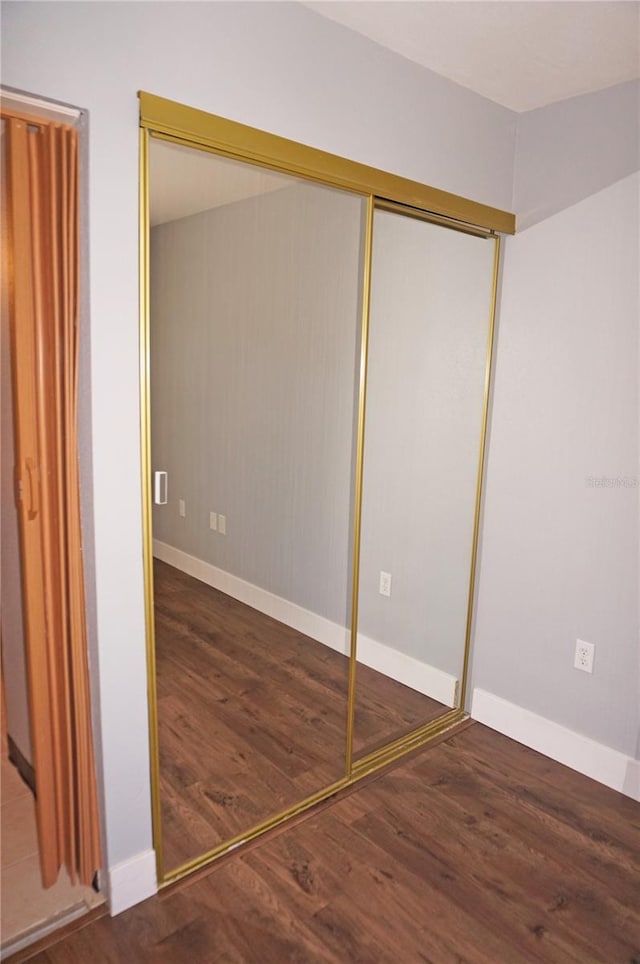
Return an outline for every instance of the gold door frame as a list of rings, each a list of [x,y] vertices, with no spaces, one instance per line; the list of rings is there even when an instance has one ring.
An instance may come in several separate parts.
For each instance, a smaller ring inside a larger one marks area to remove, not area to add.
[[[464,708],[467,682],[482,491],[500,251],[499,233],[515,234],[515,219],[512,214],[273,135],[140,91],[140,295],[140,363],[143,554],[144,574],[153,832],[159,886],[165,886],[274,827],[456,725],[467,717]],[[151,507],[150,352],[149,179],[149,138],[153,137],[301,177],[362,196],[367,202],[364,254],[360,367],[359,371],[353,540],[350,659],[348,690],[345,777],[167,873],[163,866],[156,677]],[[352,750],[355,706],[360,538],[362,500],[370,286],[373,239],[373,216],[376,209],[389,210],[494,241],[495,253],[487,351],[463,667],[457,705],[438,718],[354,762]]]

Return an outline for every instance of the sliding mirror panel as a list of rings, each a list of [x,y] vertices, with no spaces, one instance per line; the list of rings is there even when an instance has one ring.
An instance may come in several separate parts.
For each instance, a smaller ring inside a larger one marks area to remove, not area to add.
[[[480,458],[485,416],[485,383],[489,353],[497,240],[469,235],[390,210],[378,209],[374,212],[362,501],[354,739],[354,759],[361,759],[459,706],[465,659]]]
[[[149,319],[153,569],[162,878],[241,837],[345,778],[355,462],[363,277],[363,237],[366,203],[362,197],[158,137],[149,138],[150,299]]]

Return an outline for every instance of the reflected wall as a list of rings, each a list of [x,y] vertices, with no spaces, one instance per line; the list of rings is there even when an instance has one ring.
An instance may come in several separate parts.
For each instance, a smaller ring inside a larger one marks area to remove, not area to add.
[[[404,695],[407,718],[390,717],[369,746],[358,731],[366,713],[356,684],[355,739],[357,753],[367,752],[457,705],[464,664],[478,475],[491,318],[495,240],[476,237],[395,212],[377,209],[374,214],[363,482],[358,621],[358,678],[367,678],[367,666],[386,664],[396,680],[411,688]],[[420,703],[415,693],[429,698]]]

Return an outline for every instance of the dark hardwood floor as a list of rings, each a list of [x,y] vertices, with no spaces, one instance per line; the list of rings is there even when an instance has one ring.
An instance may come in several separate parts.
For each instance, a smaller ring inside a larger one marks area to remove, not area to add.
[[[116,918],[101,918],[34,958],[44,964],[227,964],[348,964],[412,964],[416,962],[483,964],[569,963],[636,964],[640,961],[640,805],[476,723],[449,740],[424,748],[362,785],[315,810],[294,826],[279,830]]]
[[[162,830],[165,873],[341,779],[345,773],[348,660],[339,653],[156,559],[154,563],[159,740],[162,792]],[[439,716],[447,707],[366,667],[358,665],[354,753],[383,744]]]

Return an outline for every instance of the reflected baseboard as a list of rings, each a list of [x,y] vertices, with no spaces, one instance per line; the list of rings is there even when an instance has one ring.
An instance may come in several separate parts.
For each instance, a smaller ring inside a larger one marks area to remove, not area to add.
[[[303,607],[159,540],[153,540],[153,553],[154,557],[304,634],[347,657],[350,650],[350,632],[344,627]],[[390,678],[451,708],[455,705],[459,681],[455,676],[403,653],[364,634],[358,634],[358,661]]]
[[[358,661],[396,681],[451,708],[456,705],[458,689],[458,681],[456,677],[431,665],[418,660],[359,632],[358,637]]]

